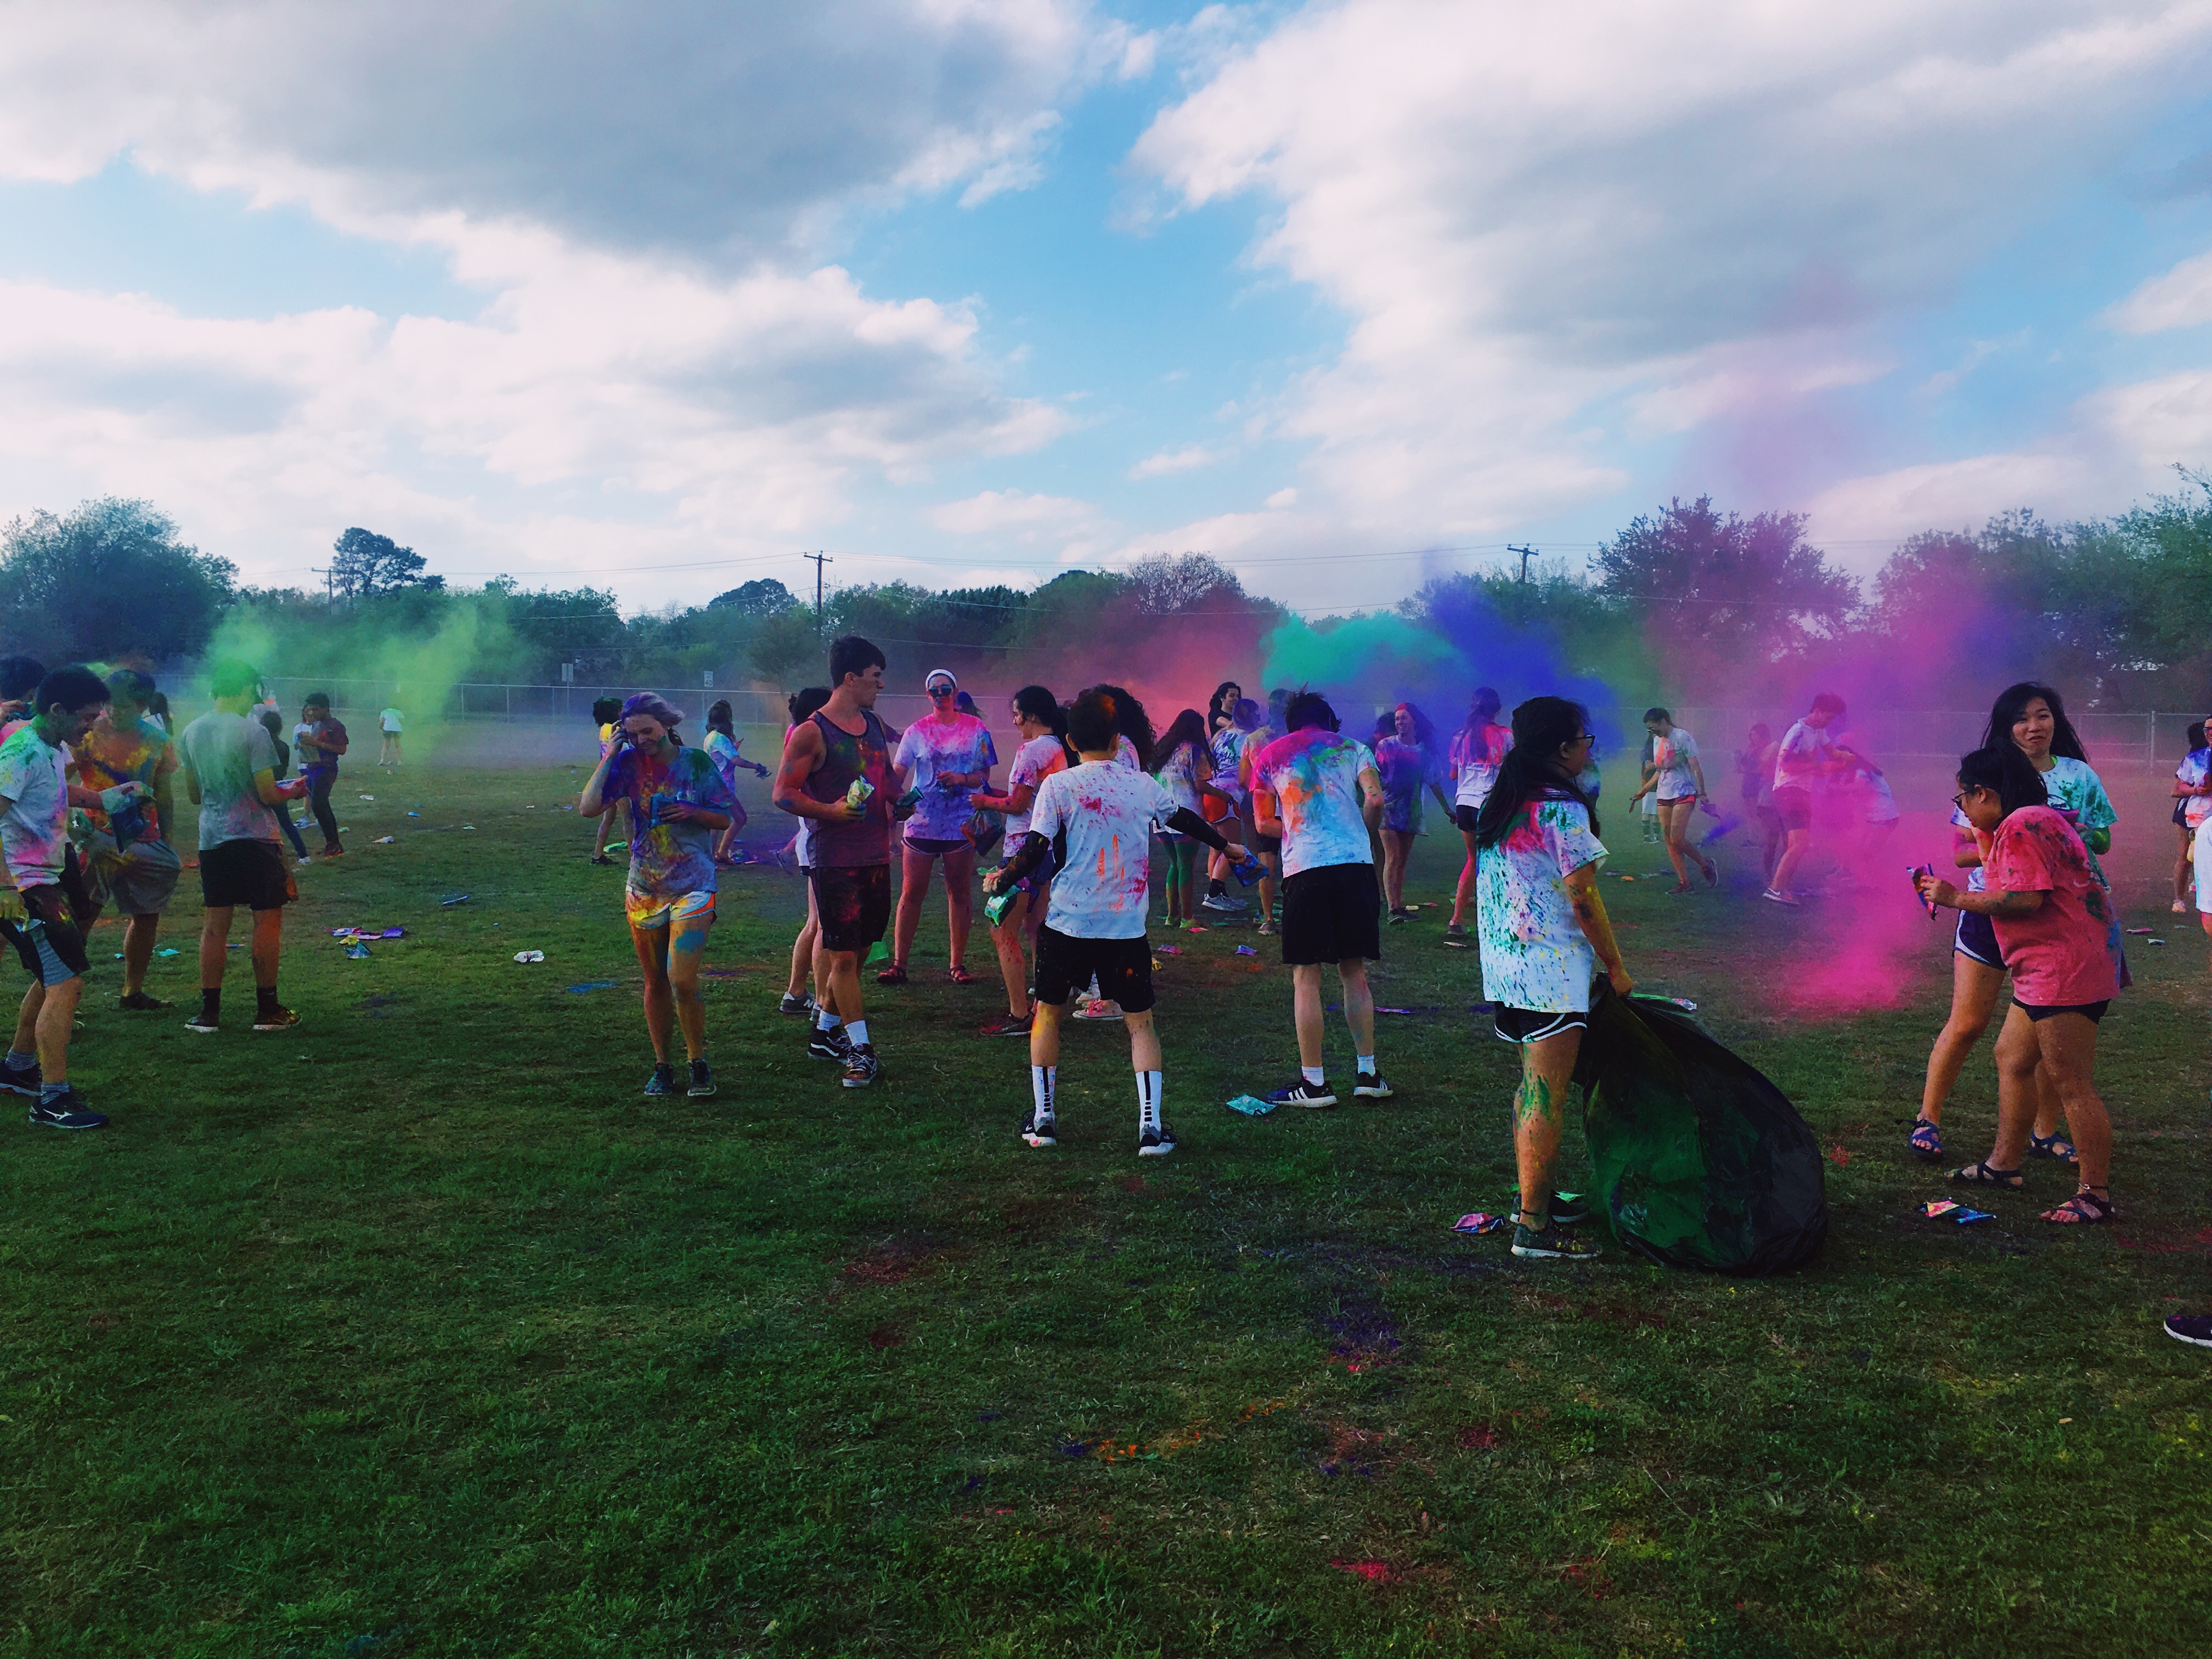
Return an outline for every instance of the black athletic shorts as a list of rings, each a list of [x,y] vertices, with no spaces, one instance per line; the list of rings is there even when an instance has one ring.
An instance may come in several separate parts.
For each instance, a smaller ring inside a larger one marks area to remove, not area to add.
[[[1380,958],[1380,891],[1372,864],[1351,863],[1320,866],[1288,876],[1283,884],[1282,961],[1290,966],[1337,963],[1358,957],[1373,960]]]
[[[1980,913],[1961,910],[1954,933],[1954,951],[1993,968],[2002,969],[2005,964],[1990,918]]]
[[[250,839],[236,839],[201,850],[199,872],[204,907],[210,908],[230,908],[242,906],[256,912],[278,908],[299,896],[293,875],[277,843]]]
[[[1253,799],[1248,793],[1240,804],[1238,811],[1239,820],[1244,830],[1243,843],[1254,853],[1262,854],[1279,854],[1281,844],[1280,837],[1263,835],[1259,833]]]
[[[1097,939],[1064,935],[1046,924],[1038,933],[1034,975],[1037,1002],[1058,1007],[1077,991],[1087,988],[1095,974],[1102,998],[1118,1003],[1127,1012],[1143,1012],[1155,1006],[1151,947],[1147,939]]]
[[[857,866],[817,866],[809,872],[815,895],[821,948],[832,951],[864,952],[884,938],[891,912],[889,863]]]
[[[1785,786],[1774,788],[1771,797],[1771,805],[1786,830],[1810,830],[1812,822],[1812,803],[1809,791],[1801,787]]]
[[[0,936],[14,945],[27,973],[42,986],[58,986],[88,972],[89,964],[83,937],[72,919],[65,893],[52,884],[23,889],[20,896],[28,916],[23,923],[0,921]]]
[[[1453,808],[1453,820],[1456,827],[1465,835],[1474,835],[1480,808],[1470,803],[1459,803]]]
[[[1495,1034],[1503,1041],[1520,1045],[1588,1027],[1588,1014],[1583,1011],[1533,1011],[1498,1006],[1492,1010]]]
[[[2057,1015],[2071,1013],[2085,1016],[2094,1024],[2100,1023],[2110,1006],[2109,1000],[2079,1005],[2057,1005],[2045,1006],[2029,1005],[2021,1001],[2015,997],[2015,1005],[2028,1015],[2032,1022],[2040,1022]]]

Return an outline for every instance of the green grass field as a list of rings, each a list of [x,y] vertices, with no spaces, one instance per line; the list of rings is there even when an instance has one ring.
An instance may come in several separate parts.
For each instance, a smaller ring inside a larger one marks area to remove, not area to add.
[[[1799,920],[1737,896],[1669,904],[1656,880],[1606,886],[1640,980],[1703,1003],[1708,1024],[1790,1093],[1827,1145],[1834,1231],[1822,1261],[1786,1279],[1736,1284],[1633,1263],[1516,1265],[1501,1239],[1452,1234],[1455,1215],[1510,1203],[1512,1054],[1464,1010],[1481,994],[1474,954],[1441,948],[1441,915],[1389,933],[1381,1000],[1437,1011],[1384,1022],[1382,1055],[1397,1100],[1246,1120],[1221,1103],[1292,1073],[1287,975],[1234,929],[1186,937],[1160,976],[1174,1158],[1139,1162],[1123,1030],[1074,1028],[1063,1063],[1062,1145],[1034,1152],[1014,1135],[1028,1094],[1023,1045],[970,1035],[999,1005],[994,963],[979,936],[975,988],[945,984],[943,902],[932,899],[912,988],[869,994],[884,1082],[848,1092],[775,1008],[801,890],[772,868],[726,877],[708,996],[719,1098],[654,1103],[616,872],[589,867],[569,770],[346,778],[352,856],[303,872],[283,975],[300,1028],[256,1037],[241,951],[223,1035],[187,1034],[198,889],[187,874],[150,984],[174,1014],[117,1012],[118,930],[103,926],[74,1070],[114,1127],[94,1136],[9,1130],[0,1242],[1,1651],[15,1656],[663,1655],[1983,1655],[2201,1653],[2212,1581],[2205,1356],[2160,1334],[2163,1314],[2208,1304],[2204,939],[2178,928],[2106,1025],[2100,1077],[2119,1125],[2118,1226],[2063,1234],[2033,1219],[2071,1183],[2048,1163],[1989,1225],[1960,1230],[1913,1212],[1942,1188],[1901,1146],[1948,978],[1903,1009],[1812,1024],[1775,1017],[1754,993]],[[1961,1159],[1984,1151],[1994,1091],[1984,1048],[1948,1120]],[[410,930],[356,962],[326,936],[344,923]],[[1431,836],[1413,896],[1444,893],[1457,854]],[[1656,866],[1629,830],[1616,869]]]

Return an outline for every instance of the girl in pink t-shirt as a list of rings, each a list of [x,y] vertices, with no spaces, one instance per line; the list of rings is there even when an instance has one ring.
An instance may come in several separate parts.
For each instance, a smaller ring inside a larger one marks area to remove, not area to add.
[[[2087,851],[2070,823],[2048,805],[2041,775],[2014,744],[1974,751],[1960,760],[1956,804],[1974,830],[1990,837],[1984,892],[1965,891],[1929,872],[1918,877],[1918,890],[1929,902],[1988,915],[2013,978],[2014,999],[1996,1042],[2000,1120],[1995,1147],[1986,1159],[1951,1172],[1954,1184],[2018,1189],[2037,1104],[2036,1073],[2039,1062],[2056,1085],[2079,1159],[2079,1189],[2044,1218],[2060,1225],[2103,1223],[2114,1215],[2108,1187],[2112,1128],[2093,1079],[2098,1024],[2120,984],[2112,945],[2111,898],[2089,866]]]

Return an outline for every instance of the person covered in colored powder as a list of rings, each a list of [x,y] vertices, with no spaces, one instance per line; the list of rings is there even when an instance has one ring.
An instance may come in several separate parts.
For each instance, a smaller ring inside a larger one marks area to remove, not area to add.
[[[987,895],[1009,888],[1053,862],[1059,868],[1036,948],[1036,1008],[1030,1038],[1032,1102],[1019,1133],[1032,1148],[1057,1145],[1056,1091],[1062,1009],[1088,983],[1117,1005],[1127,1025],[1139,1103],[1138,1156],[1165,1156],[1176,1150],[1176,1134],[1163,1117],[1164,1066],[1155,1020],[1151,948],[1146,936],[1152,830],[1165,826],[1225,854],[1232,846],[1194,811],[1181,805],[1152,775],[1118,765],[1118,694],[1097,686],[1079,696],[1067,714],[1068,733],[1081,763],[1054,771],[1039,784],[1020,847],[984,880]]]
[[[597,731],[599,759],[605,760],[615,747],[623,705],[621,700],[608,696],[594,699],[590,717]],[[607,849],[621,802],[610,802],[596,820],[591,862],[600,866],[611,866],[614,861]]]
[[[1067,766],[1066,715],[1048,687],[1034,684],[1022,687],[1010,701],[1010,712],[1022,741],[1011,766],[1004,794],[977,793],[973,799],[976,805],[1005,812],[1005,846],[1007,861],[1017,853],[1028,830],[1036,793],[1045,779]],[[1054,863],[1050,857],[1015,883],[1015,890],[991,927],[1007,1004],[1006,1015],[981,1028],[981,1036],[1028,1036],[1033,1028],[1034,1012],[1028,968],[1048,906]]]
[[[1354,1097],[1387,1100],[1393,1091],[1378,1070],[1368,962],[1380,958],[1380,891],[1376,878],[1370,834],[1385,808],[1376,758],[1364,744],[1340,735],[1339,720],[1324,696],[1309,690],[1294,695],[1285,708],[1287,734],[1268,744],[1253,761],[1255,815],[1261,832],[1280,837],[1283,877],[1282,961],[1292,969],[1294,1021],[1301,1066],[1300,1079],[1267,1096],[1275,1103],[1327,1109],[1338,1098],[1326,1079],[1321,975],[1324,964],[1335,963],[1355,1053]]]
[[[2179,833],[2173,875],[2172,914],[2186,914],[2195,832],[2212,814],[2212,747],[2208,747],[2206,720],[2192,723],[2188,731],[2189,750],[2175,771],[2173,820]]]
[[[379,714],[379,724],[381,743],[378,766],[398,769],[401,763],[404,718],[402,711],[395,705],[387,705]]]
[[[1563,698],[1539,696],[1512,711],[1514,744],[1476,820],[1478,940],[1485,994],[1492,1004],[1495,1034],[1521,1049],[1522,1077],[1514,1101],[1514,1134],[1520,1195],[1511,1253],[1528,1258],[1589,1260],[1600,1251],[1571,1229],[1587,1217],[1587,1206],[1558,1193],[1553,1182],[1572,1076],[1586,1029],[1595,977],[1602,969],[1615,993],[1625,996],[1633,988],[1597,886],[1598,865],[1606,856],[1594,804],[1579,784],[1595,741],[1585,708]]]
[[[1960,760],[1955,804],[1974,830],[1989,837],[1984,891],[1968,891],[1928,872],[1917,879],[1925,901],[1989,918],[2014,986],[2014,1001],[1997,1038],[1998,1122],[1995,1145],[1985,1158],[1950,1172],[1954,1185],[2017,1192],[2025,1186],[2024,1164],[2039,1105],[2039,1072],[2047,1073],[2057,1089],[2078,1158],[2078,1182],[2073,1196],[2041,1215],[2046,1222],[2064,1225],[2102,1224],[2116,1213],[2110,1196],[2111,1122],[2094,1079],[2099,1024],[2123,984],[2112,903],[2074,825],[2049,803],[2045,779],[2016,744],[2006,742],[1972,752]]]
[[[280,783],[285,781],[290,774],[292,750],[283,738],[282,717],[274,708],[260,708],[255,715],[270,737],[276,761],[273,775]],[[297,865],[306,866],[310,861],[298,824],[293,817],[289,799],[274,808],[279,828],[293,849]]]
[[[347,751],[349,741],[344,725],[332,715],[328,692],[317,691],[309,693],[303,704],[300,733],[295,744],[312,813],[325,840],[320,854],[327,860],[343,856],[339,830],[330,799],[337,780],[339,757]]]
[[[1214,729],[1209,744],[1212,760],[1212,790],[1201,802],[1201,814],[1218,825],[1231,818],[1244,819],[1249,791],[1240,778],[1240,762],[1246,741],[1261,726],[1261,708],[1254,700],[1240,697],[1228,712],[1226,723]],[[1209,857],[1207,890],[1200,908],[1231,915],[1243,910],[1248,902],[1228,892],[1229,862],[1218,853]],[[1251,844],[1248,830],[1243,844]]]
[[[1435,796],[1441,809],[1450,816],[1455,804],[1443,793],[1448,759],[1439,744],[1432,722],[1413,703],[1401,702],[1389,713],[1390,732],[1378,741],[1374,752],[1385,802],[1380,836],[1384,854],[1383,890],[1390,921],[1400,924],[1415,914],[1404,903],[1404,885],[1412,849],[1424,830],[1424,792]]]
[[[976,849],[966,831],[974,790],[987,787],[997,757],[989,728],[981,719],[957,708],[958,684],[951,670],[932,669],[924,680],[932,710],[906,729],[893,757],[901,787],[916,797],[900,842],[902,879],[894,930],[892,961],[876,976],[879,984],[896,986],[908,982],[908,963],[935,865],[942,860],[947,893],[951,982],[967,986],[976,980],[963,961],[973,920]]]
[[[297,886],[280,850],[277,816],[287,799],[296,799],[309,787],[306,780],[278,784],[274,740],[252,713],[259,698],[259,676],[251,664],[232,659],[214,665],[209,678],[214,708],[190,723],[176,740],[179,769],[190,800],[198,808],[198,842],[204,911],[198,956],[201,1006],[185,1028],[206,1035],[220,1030],[222,988],[228,961],[228,943],[235,908],[243,904],[252,914],[251,962],[258,995],[252,1030],[272,1032],[298,1024],[300,1016],[283,1005],[277,994],[283,906],[297,899]]]
[[[1717,886],[1717,864],[1687,840],[1689,826],[1698,801],[1704,799],[1708,813],[1717,813],[1705,781],[1695,738],[1686,730],[1674,724],[1668,708],[1655,706],[1645,711],[1644,724],[1652,745],[1644,779],[1629,802],[1633,806],[1649,794],[1656,800],[1662,842],[1678,880],[1668,896],[1681,896],[1692,891],[1687,869],[1692,862],[1698,866],[1708,890]]]
[[[732,705],[726,700],[717,700],[708,709],[704,749],[720,773],[731,796],[731,823],[718,839],[714,855],[718,865],[731,865],[736,838],[748,821],[748,814],[736,794],[736,775],[739,769],[749,770],[763,778],[769,776],[769,768],[744,758],[741,752],[742,739],[735,736]]]
[[[108,689],[97,675],[82,665],[67,665],[46,674],[23,704],[27,714],[0,744],[0,936],[14,945],[32,982],[23,999],[0,1076],[0,1088],[29,1098],[28,1123],[67,1130],[94,1129],[106,1124],[69,1081],[69,1051],[88,959],[81,924],[64,889],[70,792],[66,778],[67,754],[92,726],[108,702]],[[143,792],[135,781],[108,792],[108,810],[118,810]]]
[[[867,1087],[881,1074],[860,995],[860,965],[866,952],[883,938],[890,915],[889,865],[893,824],[898,816],[890,751],[896,739],[874,712],[887,661],[880,648],[860,635],[845,635],[832,642],[829,657],[830,696],[823,705],[789,732],[774,788],[774,800],[781,810],[812,822],[813,888],[820,929],[815,980],[820,1008],[806,1052],[840,1063],[843,1087]]]
[[[1825,691],[1813,697],[1808,714],[1790,726],[1777,746],[1771,801],[1783,824],[1785,843],[1762,897],[1793,908],[1802,902],[1791,887],[1795,876],[1810,847],[1814,792],[1829,779],[1856,770],[1856,758],[1835,744],[1828,727],[1846,712],[1843,698]]]
[[[821,927],[812,878],[813,824],[801,817],[789,848],[806,891],[806,916],[793,940],[787,984],[779,1005],[779,1013],[807,1018],[811,1027],[820,1010],[822,989],[814,979]],[[830,694],[828,687],[813,685],[792,695],[786,702],[789,722],[785,735],[787,743],[792,730],[807,720],[826,702]]]
[[[1474,691],[1465,723],[1453,738],[1447,762],[1454,790],[1453,819],[1462,836],[1466,857],[1455,888],[1454,908],[1445,931],[1444,944],[1454,948],[1466,948],[1471,941],[1464,922],[1473,896],[1477,870],[1474,824],[1512,741],[1511,728],[1497,721],[1503,701],[1495,689],[1484,685]]]
[[[643,973],[643,1006],[655,1060],[643,1092],[647,1097],[670,1097],[678,1090],[671,1054],[672,1027],[680,1025],[689,1066],[689,1097],[708,1097],[717,1091],[706,1055],[704,1003],[698,987],[705,944],[715,916],[716,878],[713,848],[716,833],[730,822],[730,792],[706,751],[676,741],[683,712],[649,691],[631,696],[622,707],[617,739],[585,785],[577,810],[588,817],[601,814],[610,800],[626,805],[630,853],[624,905],[635,951]]]
[[[1213,757],[1206,739],[1204,719],[1194,708],[1180,711],[1154,749],[1152,775],[1178,805],[1217,823],[1233,800],[1213,782]],[[1199,927],[1198,841],[1164,828],[1158,832],[1167,854],[1165,891],[1168,927]]]
[[[145,994],[144,982],[157,941],[160,921],[181,875],[181,861],[168,840],[176,817],[172,780],[179,764],[173,742],[146,713],[155,686],[149,676],[125,667],[108,675],[109,706],[75,746],[78,778],[87,789],[100,793],[101,805],[84,807],[89,828],[85,850],[93,921],[109,901],[125,919],[123,1010],[156,1012],[171,1005]],[[127,785],[138,786],[135,798],[110,807],[110,793]]]

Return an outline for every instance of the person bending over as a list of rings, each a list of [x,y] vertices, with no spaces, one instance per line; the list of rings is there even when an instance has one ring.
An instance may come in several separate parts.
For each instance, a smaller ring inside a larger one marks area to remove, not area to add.
[[[597,730],[599,760],[604,761],[615,747],[623,706],[622,701],[612,697],[600,697],[592,702],[591,718]],[[621,802],[611,802],[597,819],[591,863],[609,867],[615,862],[605,849]]]

